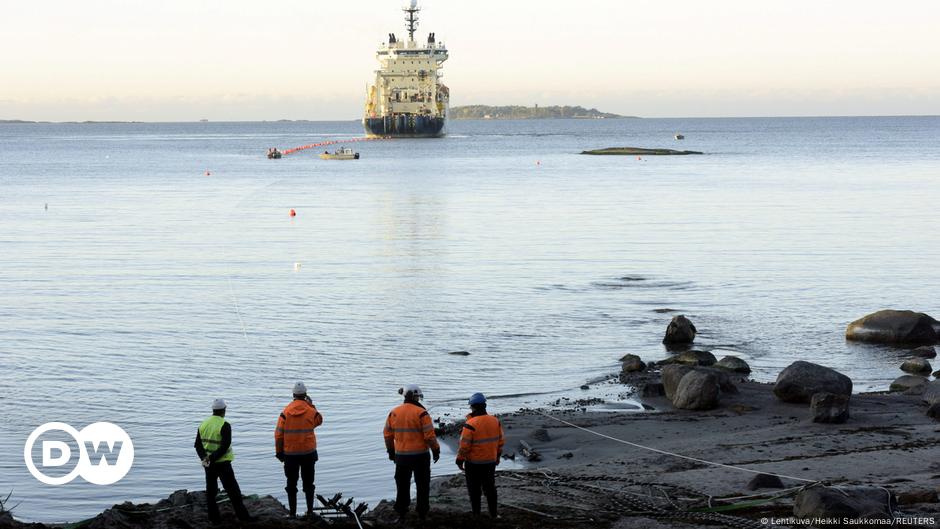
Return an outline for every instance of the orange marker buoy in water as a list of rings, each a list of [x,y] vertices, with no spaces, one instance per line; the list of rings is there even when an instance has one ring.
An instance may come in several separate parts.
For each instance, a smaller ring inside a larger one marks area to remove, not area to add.
[[[296,213],[295,209],[291,208],[289,211],[289,216],[292,217],[296,217]]]

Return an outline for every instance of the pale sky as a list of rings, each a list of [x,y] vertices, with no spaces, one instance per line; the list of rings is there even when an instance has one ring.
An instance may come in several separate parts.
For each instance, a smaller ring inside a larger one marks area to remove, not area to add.
[[[940,114],[940,0],[870,0],[582,0],[567,2],[544,0],[423,0],[420,33],[422,39],[432,30],[449,48],[451,57],[444,69],[452,106],[466,104],[581,105],[611,112],[648,117]],[[366,86],[376,69],[375,50],[390,32],[405,34],[400,0],[273,0],[0,0],[0,119],[191,121],[195,120],[360,119]]]

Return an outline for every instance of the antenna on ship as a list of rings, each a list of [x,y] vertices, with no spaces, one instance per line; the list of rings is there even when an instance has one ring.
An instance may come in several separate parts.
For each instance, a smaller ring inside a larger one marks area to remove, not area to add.
[[[409,35],[409,40],[414,41],[414,34],[418,25],[418,14],[420,10],[417,0],[410,0],[411,3],[401,9],[406,13],[405,17],[406,25]]]

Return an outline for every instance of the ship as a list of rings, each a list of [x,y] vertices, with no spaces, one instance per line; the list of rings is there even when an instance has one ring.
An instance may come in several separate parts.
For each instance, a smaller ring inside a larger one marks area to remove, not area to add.
[[[388,41],[382,44],[375,56],[381,66],[376,70],[374,83],[367,88],[363,126],[368,137],[404,137],[423,138],[444,136],[449,104],[449,88],[442,83],[442,65],[448,58],[448,52],[443,42],[438,42],[434,33],[429,33],[426,42],[416,42],[415,37],[420,9],[416,0],[412,0],[403,8],[408,36],[406,41],[398,39],[394,33],[389,34]]]

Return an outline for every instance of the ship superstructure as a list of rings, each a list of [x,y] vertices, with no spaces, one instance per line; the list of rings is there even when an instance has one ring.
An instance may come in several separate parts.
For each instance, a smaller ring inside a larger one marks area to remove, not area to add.
[[[415,37],[420,9],[416,0],[412,0],[404,9],[408,40],[399,40],[392,32],[375,55],[381,66],[375,72],[374,84],[368,87],[363,124],[368,136],[413,137],[435,137],[444,135],[449,103],[449,89],[441,82],[443,62],[449,57],[445,44],[437,42],[434,32],[428,35],[426,42],[416,42]]]

